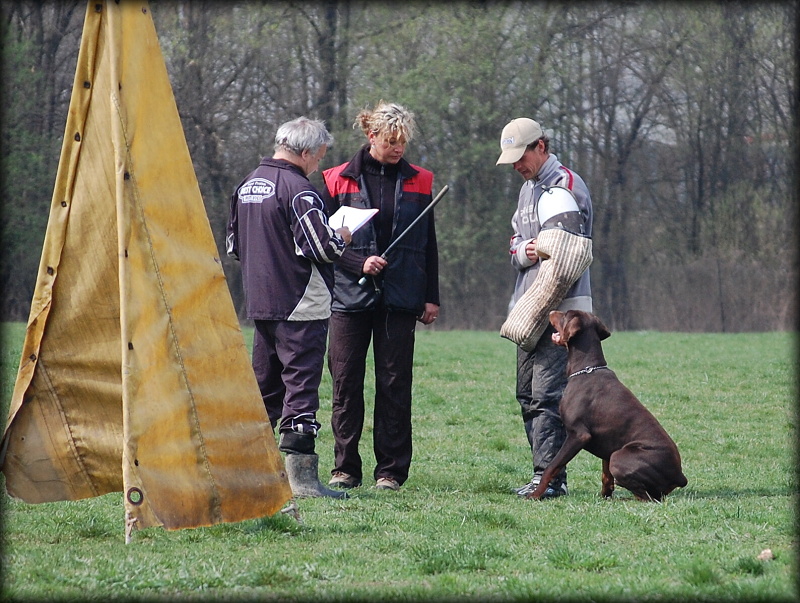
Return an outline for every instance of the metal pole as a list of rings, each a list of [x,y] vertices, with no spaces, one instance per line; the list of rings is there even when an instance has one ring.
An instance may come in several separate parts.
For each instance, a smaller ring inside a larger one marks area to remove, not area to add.
[[[398,235],[381,255],[381,258],[386,259],[387,255],[404,236],[426,215],[431,211],[438,202],[442,199],[449,189],[449,185],[445,185],[431,202],[414,220],[400,235]],[[357,283],[362,286],[366,283],[367,278],[365,274]]]

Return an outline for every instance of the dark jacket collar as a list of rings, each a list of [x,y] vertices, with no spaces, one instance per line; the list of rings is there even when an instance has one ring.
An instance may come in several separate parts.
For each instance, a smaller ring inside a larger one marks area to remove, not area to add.
[[[369,144],[364,144],[359,150],[351,159],[346,167],[341,171],[341,176],[351,178],[358,181],[362,173],[365,159],[365,155],[369,154]],[[403,179],[407,179],[415,176],[419,172],[406,160],[402,157],[398,165],[400,174]]]
[[[269,166],[281,169],[286,169],[294,171],[306,178],[308,178],[302,168],[286,160],[280,159],[275,159],[271,157],[263,157],[260,163],[261,166]]]

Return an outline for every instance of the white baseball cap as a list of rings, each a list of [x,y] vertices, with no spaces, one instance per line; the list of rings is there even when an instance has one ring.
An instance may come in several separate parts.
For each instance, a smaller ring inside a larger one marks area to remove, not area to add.
[[[507,124],[502,131],[500,140],[501,154],[495,165],[514,163],[520,159],[524,153],[527,146],[540,138],[544,135],[542,128],[536,121],[528,118],[516,118]]]

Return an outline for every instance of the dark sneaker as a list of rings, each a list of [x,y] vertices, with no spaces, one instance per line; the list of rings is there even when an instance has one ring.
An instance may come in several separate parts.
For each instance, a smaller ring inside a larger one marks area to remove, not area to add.
[[[333,472],[332,477],[328,485],[332,487],[347,489],[355,488],[361,486],[362,480],[344,472]]]
[[[517,488],[513,488],[512,491],[519,496],[524,498],[537,487],[540,482],[539,476],[535,476],[529,483]]]
[[[382,490],[389,490],[396,491],[400,489],[400,485],[399,482],[391,478],[387,478],[379,478],[376,482],[375,488]]]
[[[531,482],[519,488],[513,489],[514,493],[523,498],[527,497],[527,495],[534,491],[539,485],[541,476],[535,475]],[[562,483],[560,487],[556,488],[550,487],[547,488],[541,498],[543,499],[548,498],[554,498],[568,494],[567,483]]]
[[[568,489],[566,483],[562,483],[560,487],[556,488],[548,487],[542,495],[540,499],[547,499],[556,498],[562,496],[568,495]]]

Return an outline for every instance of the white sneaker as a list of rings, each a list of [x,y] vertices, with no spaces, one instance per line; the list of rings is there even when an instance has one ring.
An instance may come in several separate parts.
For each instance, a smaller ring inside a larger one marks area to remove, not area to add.
[[[517,488],[513,488],[512,491],[520,497],[524,497],[535,489],[539,485],[540,481],[540,476],[536,475],[529,483]]]
[[[539,485],[541,477],[540,475],[535,475],[529,483],[521,487],[513,489],[514,493],[523,498],[527,497],[527,495],[535,490]],[[541,498],[555,498],[561,496],[568,495],[568,490],[566,482],[563,482],[557,490],[550,487],[547,488]]]

